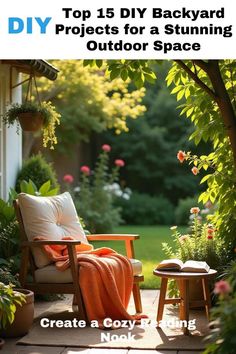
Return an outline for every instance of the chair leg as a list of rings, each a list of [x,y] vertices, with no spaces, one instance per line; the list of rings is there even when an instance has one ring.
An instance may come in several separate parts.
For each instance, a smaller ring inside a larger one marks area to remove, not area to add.
[[[135,305],[136,313],[142,313],[142,308],[141,297],[140,292],[139,283],[134,283],[133,286],[133,296]]]
[[[78,312],[78,318],[87,322],[88,319],[87,318],[85,309],[84,305],[80,288],[78,287],[76,290],[74,296],[73,294],[72,309],[74,312]],[[76,309],[77,306],[77,311]]]

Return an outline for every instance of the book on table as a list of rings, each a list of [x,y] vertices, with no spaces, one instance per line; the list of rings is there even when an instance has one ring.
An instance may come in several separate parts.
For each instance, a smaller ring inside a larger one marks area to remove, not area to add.
[[[181,260],[177,259],[167,259],[169,260],[164,260],[157,265],[156,270],[165,271],[173,271],[188,272],[207,273],[208,273],[210,269],[209,265],[205,262],[203,261],[199,261],[189,260],[183,263]]]

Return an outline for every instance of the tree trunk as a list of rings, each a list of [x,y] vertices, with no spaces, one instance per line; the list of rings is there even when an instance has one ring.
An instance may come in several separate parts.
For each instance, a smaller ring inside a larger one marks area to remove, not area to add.
[[[216,101],[219,107],[225,127],[230,140],[231,146],[233,153],[235,168],[236,166],[236,116],[228,93],[226,89],[225,84],[221,75],[218,62],[217,60],[213,60],[208,62],[208,66],[207,73],[211,81],[214,90],[216,95]]]

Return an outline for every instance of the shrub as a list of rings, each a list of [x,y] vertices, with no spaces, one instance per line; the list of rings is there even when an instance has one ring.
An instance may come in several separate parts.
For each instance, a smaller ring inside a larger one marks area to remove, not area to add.
[[[208,344],[204,354],[235,354],[235,334],[236,312],[236,261],[232,261],[228,268],[228,277],[224,280],[219,281],[215,285],[214,293],[218,295],[218,301],[217,305],[211,310],[212,328],[208,339],[210,339],[210,344]]]
[[[162,246],[164,251],[169,258],[178,258],[184,262],[188,260],[204,261],[207,262],[210,267],[222,271],[224,267],[230,259],[228,249],[224,240],[220,238],[215,227],[211,224],[203,223],[201,219],[199,219],[200,209],[196,207],[191,208],[191,213],[193,217],[191,226],[188,234],[183,235],[178,231],[178,227],[176,226],[171,227],[175,244],[175,247],[173,248],[166,243],[163,243]]]
[[[42,184],[43,184],[49,180],[50,180],[51,184],[53,188],[59,187],[55,171],[50,163],[46,162],[45,158],[39,153],[40,154],[34,155],[25,161],[22,168],[19,172],[17,178],[16,187],[16,191],[20,193],[20,184],[22,180],[26,180],[26,181],[30,180],[34,181],[35,184],[38,189]]]
[[[108,155],[112,147],[106,144],[102,146],[102,151],[98,158],[96,165],[95,170],[91,172],[89,166],[82,166],[80,170],[82,174],[79,187],[75,188],[74,198],[75,204],[78,214],[82,219],[86,227],[90,233],[103,233],[112,232],[115,226],[116,226],[121,222],[120,209],[119,207],[114,206],[114,196],[110,187],[114,182],[118,180],[118,174],[120,167],[124,166],[124,160],[115,160],[115,166],[110,173],[108,167],[109,159]],[[67,189],[71,189],[67,180]]]
[[[226,242],[221,238],[219,236],[217,231],[212,224],[208,224],[203,222],[202,218],[199,218],[200,210],[198,207],[191,208],[192,219],[188,234],[182,235],[178,230],[177,226],[170,227],[173,233],[172,237],[174,240],[175,245],[173,247],[167,243],[162,243],[162,248],[167,258],[172,259],[179,259],[184,262],[188,260],[205,261],[211,268],[222,272],[224,267],[230,259],[230,251]],[[176,296],[178,292],[175,280],[168,283],[168,288],[170,296]]]
[[[155,224],[164,225],[168,225],[172,223],[174,214],[173,205],[167,199],[162,196],[157,197],[151,196],[147,194],[142,194],[137,192],[133,192],[130,197],[130,199],[118,198],[117,199],[115,204],[122,208],[122,218],[127,224],[146,225],[157,225]]]
[[[178,205],[175,210],[175,223],[179,225],[187,225],[189,222],[189,211],[193,205],[198,205],[198,196],[193,196],[195,197],[188,197],[184,199],[180,199]]]

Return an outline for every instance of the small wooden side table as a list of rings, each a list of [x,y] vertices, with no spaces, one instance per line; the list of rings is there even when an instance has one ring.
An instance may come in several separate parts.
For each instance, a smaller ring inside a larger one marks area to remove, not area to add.
[[[212,269],[207,273],[184,272],[172,271],[168,271],[154,270],[153,274],[161,278],[161,284],[159,301],[157,313],[157,320],[158,324],[162,319],[165,304],[180,304],[179,310],[179,314],[180,320],[184,320],[189,321],[189,305],[198,306],[205,306],[205,309],[208,320],[209,320],[209,312],[211,305],[210,293],[209,288],[209,279],[216,275],[217,271]],[[193,279],[200,279],[202,284],[203,289],[204,299],[196,301],[190,301],[189,296],[189,280]],[[169,279],[175,279],[178,285],[180,293],[180,298],[166,298],[167,283]],[[189,331],[187,327],[183,327],[184,334],[188,335]]]

